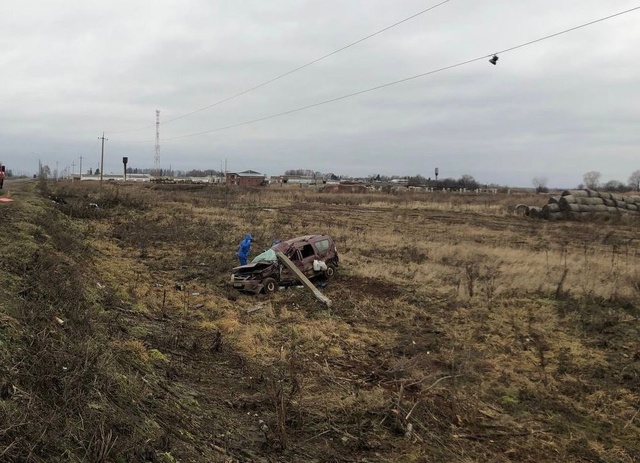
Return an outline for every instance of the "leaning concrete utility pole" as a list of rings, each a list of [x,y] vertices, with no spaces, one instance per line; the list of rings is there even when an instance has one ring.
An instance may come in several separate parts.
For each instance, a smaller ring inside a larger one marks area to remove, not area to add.
[[[102,141],[101,155],[100,172],[100,192],[102,189],[103,179],[103,175],[104,147],[104,141],[109,139],[105,139],[104,135],[104,131],[102,137],[97,138]]]
[[[317,299],[324,303],[329,309],[332,304],[331,300],[320,292],[314,285],[296,266],[286,255],[279,251],[276,251],[276,255],[282,264],[286,266],[301,283],[314,293]]]

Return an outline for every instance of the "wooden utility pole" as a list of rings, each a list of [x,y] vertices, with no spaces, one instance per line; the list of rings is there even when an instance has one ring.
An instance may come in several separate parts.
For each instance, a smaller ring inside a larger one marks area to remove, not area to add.
[[[104,135],[104,131],[102,137],[97,138],[102,141],[101,157],[100,170],[100,192],[102,189],[103,179],[103,175],[104,147],[104,141],[109,139],[105,139]]]

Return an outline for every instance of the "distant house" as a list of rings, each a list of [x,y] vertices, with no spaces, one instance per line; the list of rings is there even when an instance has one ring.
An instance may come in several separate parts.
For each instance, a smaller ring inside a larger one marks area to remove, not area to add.
[[[269,184],[272,185],[276,185],[281,186],[284,182],[284,177],[282,176],[271,176],[269,180]]]
[[[261,186],[266,183],[266,176],[256,171],[250,170],[237,173],[232,173],[230,172],[226,174],[226,185],[229,186],[233,185],[240,186],[246,186],[250,187]]]
[[[309,186],[314,185],[322,185],[324,182],[322,177],[305,176],[295,175],[289,175],[283,177],[283,183],[289,185]]]

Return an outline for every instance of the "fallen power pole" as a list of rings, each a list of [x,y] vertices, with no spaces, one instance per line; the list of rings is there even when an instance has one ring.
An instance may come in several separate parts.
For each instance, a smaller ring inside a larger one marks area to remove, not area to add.
[[[317,299],[324,303],[327,307],[331,307],[332,301],[327,297],[320,292],[313,284],[296,266],[290,259],[281,252],[277,250],[276,255],[281,262],[292,272],[301,283],[313,292]]]

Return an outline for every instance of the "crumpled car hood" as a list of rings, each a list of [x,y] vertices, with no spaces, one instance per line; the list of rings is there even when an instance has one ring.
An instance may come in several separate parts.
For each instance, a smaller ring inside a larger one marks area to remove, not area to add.
[[[249,273],[262,270],[267,267],[274,265],[274,262],[262,261],[255,263],[251,263],[233,268],[233,273]]]

